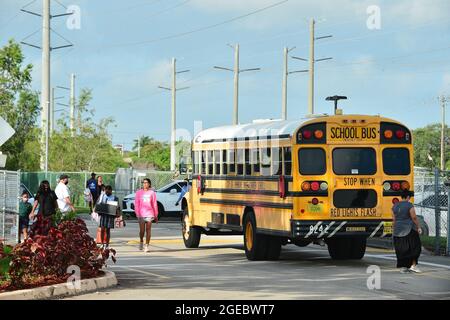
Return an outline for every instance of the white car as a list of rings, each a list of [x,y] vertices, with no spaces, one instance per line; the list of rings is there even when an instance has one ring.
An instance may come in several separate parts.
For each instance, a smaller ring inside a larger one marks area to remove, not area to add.
[[[158,218],[162,217],[166,213],[177,213],[181,214],[181,203],[177,206],[175,205],[180,196],[182,189],[188,183],[184,180],[177,180],[172,182],[157,190],[156,191],[157,195],[158,213]],[[122,204],[122,213],[134,215],[134,209],[135,193],[128,195],[124,197]]]

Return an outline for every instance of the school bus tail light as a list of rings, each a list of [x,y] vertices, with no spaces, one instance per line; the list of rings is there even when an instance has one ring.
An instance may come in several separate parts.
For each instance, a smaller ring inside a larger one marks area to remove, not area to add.
[[[311,182],[310,186],[312,191],[318,191],[320,187],[319,182]]]
[[[403,181],[401,184],[401,189],[404,190],[409,190],[410,186],[410,185],[407,181]]]
[[[401,186],[402,185],[398,182],[393,182],[392,185],[392,190],[397,191],[399,191]]]
[[[320,189],[323,191],[326,191],[328,188],[328,184],[326,182],[322,182],[320,185]]]
[[[309,182],[303,182],[301,186],[302,190],[305,191],[309,191],[311,188],[311,186]]]
[[[397,198],[393,198],[392,201],[393,204],[395,204],[399,202],[399,199]]]
[[[391,184],[389,182],[385,182],[383,185],[384,192],[385,191],[389,191],[391,188]]]

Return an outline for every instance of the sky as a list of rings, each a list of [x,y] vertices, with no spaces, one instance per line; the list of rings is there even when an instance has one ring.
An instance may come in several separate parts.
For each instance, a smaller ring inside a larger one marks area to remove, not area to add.
[[[95,108],[95,119],[113,117],[116,125],[110,129],[114,144],[123,144],[128,151],[139,134],[166,141],[170,139],[171,113],[171,93],[157,86],[171,87],[171,60],[176,57],[178,71],[190,70],[177,76],[178,88],[189,87],[177,92],[177,126],[194,135],[194,130],[232,124],[233,100],[233,73],[212,68],[216,66],[234,68],[234,51],[229,45],[240,44],[240,69],[257,68],[261,70],[240,73],[239,96],[239,123],[247,123],[257,119],[281,118],[283,62],[283,47],[294,48],[289,55],[309,59],[309,20],[316,19],[316,37],[332,35],[332,37],[316,41],[315,59],[333,57],[315,64],[315,113],[333,113],[333,105],[324,99],[331,95],[344,95],[349,98],[339,104],[346,114],[378,114],[401,121],[412,129],[441,121],[441,109],[437,96],[450,94],[450,0],[322,0],[318,1],[288,0],[51,0],[52,15],[64,13],[72,8],[77,10],[76,16],[52,18],[52,47],[66,45],[66,38],[74,47],[52,50],[51,71],[51,86],[69,86],[71,73],[76,74],[76,92],[83,88],[92,88],[93,96],[90,106]],[[0,47],[11,39],[41,45],[42,25],[40,17],[24,13],[20,9],[42,13],[42,0],[0,0]],[[288,76],[288,120],[301,119],[307,112],[308,90],[308,73],[293,73]],[[32,88],[38,92],[41,87],[41,51],[24,45],[25,62],[34,64]],[[308,69],[308,62],[289,58],[289,71]],[[56,88],[61,103],[68,103],[68,91]]]

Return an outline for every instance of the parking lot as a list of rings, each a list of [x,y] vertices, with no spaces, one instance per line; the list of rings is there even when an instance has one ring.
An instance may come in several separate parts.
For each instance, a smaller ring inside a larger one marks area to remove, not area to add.
[[[334,261],[330,259],[327,248],[316,245],[300,248],[293,245],[284,246],[279,261],[248,261],[245,256],[241,236],[216,237],[203,235],[199,249],[186,249],[181,238],[180,223],[175,219],[161,221],[153,226],[151,250],[148,254],[138,250],[138,224],[130,220],[124,229],[115,229],[112,233],[112,245],[117,251],[117,264],[109,262],[108,269],[116,273],[119,285],[115,288],[68,298],[69,299],[164,299],[215,299],[219,300],[242,299],[431,299],[450,299],[450,258],[422,254],[420,264],[423,274],[401,274],[395,267],[395,254],[389,250],[369,248],[364,258],[358,261]],[[373,277],[373,270],[380,270],[379,287]],[[91,221],[87,221],[90,231],[95,234],[95,226]]]

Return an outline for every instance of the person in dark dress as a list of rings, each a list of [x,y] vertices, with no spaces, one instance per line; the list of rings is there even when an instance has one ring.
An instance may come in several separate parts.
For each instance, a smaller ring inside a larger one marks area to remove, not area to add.
[[[51,225],[52,216],[56,214],[56,209],[58,208],[57,199],[55,192],[51,190],[49,182],[47,180],[43,180],[40,185],[37,193],[35,199],[32,211],[30,215],[30,219],[34,219],[36,215],[35,211],[38,206],[38,210],[37,214],[40,218],[44,220],[44,224],[49,227],[43,232],[46,234]]]
[[[100,214],[100,221],[99,226],[101,229],[101,238],[103,242],[103,249],[108,249],[110,241],[110,229],[114,228],[115,224],[115,218],[120,217],[120,209],[119,204],[117,206],[116,215],[110,215],[98,213]],[[118,202],[118,197],[112,194],[112,187],[109,185],[105,187],[105,191],[100,197],[98,201],[100,203],[106,203],[109,201],[114,201]]]
[[[411,194],[408,190],[404,190],[401,196],[402,200],[396,203],[392,208],[393,214],[393,239],[397,260],[397,268],[401,268],[401,273],[411,273],[409,272],[421,273],[421,270],[417,266],[419,257],[421,253],[421,241],[419,236],[422,232],[415,211],[413,204],[409,202]]]

